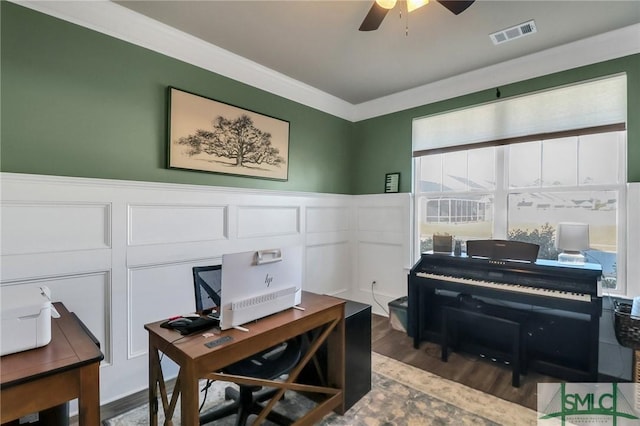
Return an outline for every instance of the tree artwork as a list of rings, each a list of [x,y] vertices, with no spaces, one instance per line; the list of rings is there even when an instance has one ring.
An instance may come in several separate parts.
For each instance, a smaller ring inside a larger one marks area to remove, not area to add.
[[[185,170],[193,170],[260,178],[283,180],[288,180],[289,158],[289,121],[269,116],[170,87],[169,92],[170,98],[168,144],[168,167]]]
[[[229,119],[218,115],[212,122],[212,129],[198,129],[192,134],[179,138],[176,143],[190,147],[187,153],[190,157],[203,153],[213,156],[227,158],[233,161],[236,167],[253,167],[261,165],[267,165],[279,167],[286,163],[278,148],[274,147],[271,140],[272,136],[269,132],[265,132],[255,127],[252,119],[245,113],[235,119]]]

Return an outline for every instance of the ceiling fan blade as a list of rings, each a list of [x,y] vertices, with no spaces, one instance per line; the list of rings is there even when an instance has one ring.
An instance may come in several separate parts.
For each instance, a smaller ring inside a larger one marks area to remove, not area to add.
[[[378,29],[389,10],[381,7],[374,1],[372,6],[359,28],[359,31],[372,31]]]
[[[437,1],[449,10],[456,15],[460,14],[468,8],[475,0],[462,1],[464,0],[439,0]]]

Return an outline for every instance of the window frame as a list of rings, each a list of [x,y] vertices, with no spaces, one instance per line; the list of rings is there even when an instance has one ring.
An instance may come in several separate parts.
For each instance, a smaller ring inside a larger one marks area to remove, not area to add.
[[[423,198],[447,197],[452,198],[468,196],[493,195],[494,204],[493,208],[492,239],[507,239],[509,210],[508,205],[509,195],[515,193],[544,193],[598,191],[616,191],[618,197],[616,223],[617,230],[616,275],[616,288],[607,290],[606,294],[617,296],[627,296],[633,288],[627,282],[627,205],[627,130],[614,129],[618,134],[616,142],[618,146],[618,169],[617,184],[579,184],[568,186],[510,188],[508,179],[509,163],[509,144],[494,144],[496,186],[493,190],[453,191],[420,191],[421,163],[421,158],[426,155],[444,153],[443,151],[414,153],[413,172],[414,197],[413,244],[416,261],[420,254],[420,208]],[[456,150],[469,150],[481,147],[477,146],[460,147]]]

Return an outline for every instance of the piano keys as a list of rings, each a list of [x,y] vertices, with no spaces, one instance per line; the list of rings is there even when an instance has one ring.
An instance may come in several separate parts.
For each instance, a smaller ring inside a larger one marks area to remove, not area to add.
[[[417,277],[433,279],[466,285],[470,285],[502,291],[511,292],[527,295],[536,295],[544,297],[554,297],[563,299],[583,301],[584,302],[591,302],[592,298],[589,294],[540,288],[512,283],[498,282],[487,280],[468,279],[449,275],[442,275],[420,272],[416,273]]]
[[[414,340],[414,347],[418,349],[422,341],[441,342],[442,308],[446,306],[460,308],[460,294],[479,300],[485,314],[521,322],[524,330],[525,346],[530,366],[544,373],[568,380],[597,381],[598,367],[599,321],[602,311],[602,300],[599,296],[598,285],[602,273],[600,265],[567,266],[554,261],[538,260],[534,263],[528,262],[460,256],[452,256],[448,254],[423,254],[408,276],[408,331]],[[490,330],[486,330],[479,340],[502,347],[499,336],[490,336]],[[478,330],[482,330],[482,325],[478,323]],[[473,333],[469,331],[470,340]]]

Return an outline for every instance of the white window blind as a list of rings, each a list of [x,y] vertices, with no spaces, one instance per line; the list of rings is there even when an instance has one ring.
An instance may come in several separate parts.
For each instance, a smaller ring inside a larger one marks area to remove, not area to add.
[[[432,150],[461,146],[486,143],[514,138],[625,123],[627,110],[626,94],[627,90],[626,75],[618,75],[610,77],[574,84],[450,112],[414,119],[412,126],[412,142],[414,155],[422,155]]]

